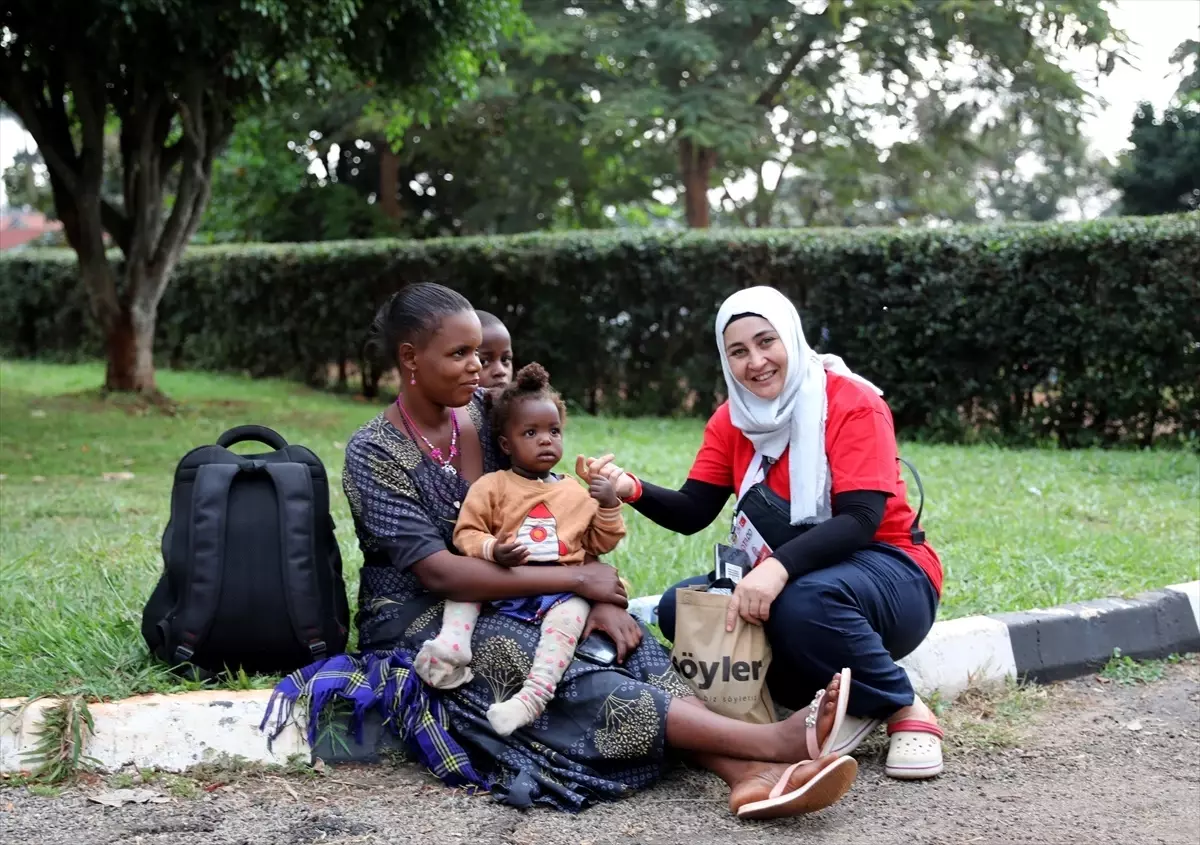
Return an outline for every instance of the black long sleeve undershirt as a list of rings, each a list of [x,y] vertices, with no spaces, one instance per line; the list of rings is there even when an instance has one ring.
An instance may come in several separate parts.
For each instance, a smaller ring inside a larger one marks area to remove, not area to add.
[[[643,481],[643,494],[633,506],[637,511],[657,524],[674,532],[686,535],[692,535],[708,527],[719,515],[733,491],[729,488],[688,478],[679,490],[672,490]]]
[[[857,490],[842,492],[833,497],[831,504],[833,516],[773,551],[773,555],[784,565],[791,580],[807,572],[824,568],[840,562],[871,543],[882,520],[887,498],[886,494],[878,491]]]
[[[832,517],[774,550],[773,556],[783,564],[791,579],[842,561],[871,542],[882,520],[887,498],[886,494],[878,491],[857,490],[844,492],[832,497]],[[637,511],[661,526],[677,533],[692,535],[709,526],[720,514],[733,489],[688,478],[678,491],[643,482],[643,494],[633,506]]]

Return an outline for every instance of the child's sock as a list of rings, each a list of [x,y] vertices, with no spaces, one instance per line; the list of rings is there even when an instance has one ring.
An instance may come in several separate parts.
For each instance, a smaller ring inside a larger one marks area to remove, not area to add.
[[[492,704],[487,711],[487,717],[494,730],[501,736],[507,736],[519,728],[530,724],[544,712],[573,657],[576,646],[590,610],[588,603],[583,598],[573,597],[548,611],[541,624],[541,635],[530,672],[520,691],[508,700]]]
[[[473,679],[473,673],[468,664],[472,660],[471,638],[480,609],[479,603],[445,601],[442,629],[436,637],[426,642],[419,651],[414,661],[414,667],[418,675],[430,686],[440,689],[453,689]]]

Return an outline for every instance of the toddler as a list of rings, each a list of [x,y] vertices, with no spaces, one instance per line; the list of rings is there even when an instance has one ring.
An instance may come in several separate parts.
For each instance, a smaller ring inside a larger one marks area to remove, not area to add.
[[[551,472],[563,455],[562,431],[566,412],[560,396],[550,387],[548,373],[535,362],[522,368],[495,402],[493,424],[501,449],[511,458],[511,469],[487,474],[472,485],[460,511],[453,542],[462,554],[493,561],[504,566],[584,563],[585,556],[609,553],[626,534],[620,504],[610,482],[599,475],[591,478],[588,491],[569,478]],[[570,593],[495,601],[496,610],[523,620],[540,622],[541,634],[530,671],[521,689],[508,700],[493,703],[486,715],[496,733],[505,736],[535,720],[544,711],[571,660],[591,607],[585,600]],[[480,609],[479,603],[446,601],[440,634],[423,645],[414,663],[417,672],[431,687],[452,689],[470,680],[471,638]]]

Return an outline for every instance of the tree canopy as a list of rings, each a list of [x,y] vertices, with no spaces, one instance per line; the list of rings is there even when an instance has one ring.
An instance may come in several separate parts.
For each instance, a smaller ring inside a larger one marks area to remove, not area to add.
[[[1122,159],[1113,181],[1122,194],[1121,206],[1124,213],[1140,215],[1161,214],[1200,209],[1200,41],[1189,39],[1179,45],[1171,59],[1181,72],[1181,81],[1173,101],[1159,117],[1150,103],[1140,103],[1133,119],[1133,128],[1129,139],[1134,148]]]
[[[231,158],[253,148],[252,160],[278,164],[259,177],[279,189],[278,226],[243,217],[242,238],[309,239],[375,231],[419,237],[645,224],[705,225],[714,206],[718,222],[751,226],[808,225],[1051,218],[1107,188],[1105,165],[1090,154],[1078,126],[1087,108],[1086,79],[1061,70],[1066,59],[1091,54],[1099,76],[1121,58],[1122,36],[1113,30],[1098,0],[915,3],[902,0],[807,2],[748,0],[740,3],[525,0],[530,26],[499,44],[497,65],[483,75],[477,95],[441,115],[396,119],[389,95],[356,83],[338,88],[336,95],[277,104],[273,120],[287,131],[264,144],[277,129],[249,121],[238,130],[263,136],[233,139]],[[241,199],[257,188],[229,183],[231,224],[215,215],[211,227],[234,234],[239,209],[258,207]],[[353,206],[351,190],[366,207]]]
[[[108,388],[155,391],[152,344],[157,307],[181,251],[196,231],[210,196],[213,162],[241,117],[266,101],[281,84],[302,81],[319,96],[336,78],[353,77],[404,99],[393,120],[427,119],[440,107],[472,91],[479,69],[494,56],[495,43],[519,21],[516,0],[393,0],[384,3],[355,0],[217,0],[9,0],[0,11],[0,98],[34,137],[47,166],[56,212],[77,255],[93,314],[108,338]],[[121,197],[106,198],[101,188],[112,169],[104,153],[109,136],[117,139]],[[105,258],[105,248],[110,239],[125,255],[121,272]]]

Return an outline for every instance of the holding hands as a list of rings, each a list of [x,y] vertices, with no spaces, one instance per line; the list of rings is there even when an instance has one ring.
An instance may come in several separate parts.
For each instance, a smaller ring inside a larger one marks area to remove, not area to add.
[[[612,482],[601,475],[592,475],[588,483],[591,497],[597,501],[602,508],[618,508],[622,504],[615,491]]]
[[[580,454],[576,461],[576,474],[591,487],[593,498],[597,497],[594,481],[598,478],[606,480],[616,500],[626,499],[634,493],[635,483],[632,477],[622,468],[614,463],[614,455],[610,453],[599,458],[586,458]],[[601,499],[601,504],[607,507],[615,506],[619,502],[606,506]]]

